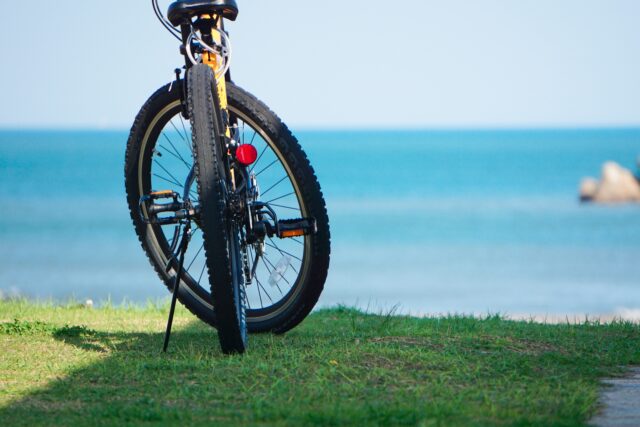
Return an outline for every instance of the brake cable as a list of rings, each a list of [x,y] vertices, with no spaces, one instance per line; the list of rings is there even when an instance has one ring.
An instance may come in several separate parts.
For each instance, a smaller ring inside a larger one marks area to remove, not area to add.
[[[158,4],[158,0],[151,0],[153,9],[155,14],[157,18],[161,23],[170,33],[173,36],[182,42],[182,39],[179,31],[166,19],[162,13]]]

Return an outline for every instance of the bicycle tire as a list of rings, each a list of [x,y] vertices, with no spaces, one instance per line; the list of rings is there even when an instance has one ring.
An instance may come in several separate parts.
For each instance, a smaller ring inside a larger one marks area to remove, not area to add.
[[[223,143],[225,125],[221,116],[217,94],[215,75],[210,67],[204,64],[196,64],[187,71],[187,106],[192,129],[192,138],[196,180],[200,204],[200,225],[203,234],[204,250],[211,289],[213,305],[216,316],[219,340],[223,353],[243,353],[247,346],[247,331],[245,315],[242,272],[240,265],[239,230],[228,214],[228,196],[230,184],[226,158],[223,154]]]
[[[270,310],[247,310],[247,321],[249,332],[267,332],[284,333],[299,324],[314,307],[324,287],[330,262],[330,228],[324,200],[318,181],[306,155],[287,127],[267,106],[252,95],[228,81],[227,88],[231,115],[240,117],[255,128],[265,139],[290,173],[290,177],[299,191],[299,196],[304,207],[304,215],[316,218],[318,233],[305,237],[305,264],[293,290],[283,303]],[[179,81],[164,86],[155,92],[140,110],[132,127],[127,145],[125,164],[125,182],[129,207],[132,220],[141,245],[155,271],[170,290],[173,285],[173,271],[167,263],[168,244],[162,239],[162,232],[159,226],[146,224],[137,209],[140,196],[151,190],[151,171],[152,159],[162,129],[171,117],[180,115],[180,95],[183,83]],[[215,327],[217,322],[209,294],[188,277],[183,276],[178,295],[182,304],[201,320]]]

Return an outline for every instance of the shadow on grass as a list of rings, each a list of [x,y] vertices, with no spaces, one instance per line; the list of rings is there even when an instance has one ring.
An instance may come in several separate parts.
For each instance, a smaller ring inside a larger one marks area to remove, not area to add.
[[[173,332],[168,353],[161,352],[165,332],[108,332],[98,331],[82,326],[66,326],[46,331],[58,341],[82,351],[74,352],[77,359],[68,363],[69,369],[45,386],[0,410],[0,425],[117,425],[156,422],[162,424],[179,424],[193,419],[193,409],[203,409],[204,403],[221,403],[225,395],[216,396],[221,377],[214,375],[217,362],[232,360],[219,351],[215,330],[198,322],[194,322]],[[221,421],[228,417],[213,410],[212,405],[209,413],[199,414],[203,420]],[[55,359],[60,356],[47,354],[41,356]]]
[[[189,351],[199,351],[213,355],[212,348],[217,342],[215,332],[211,333],[206,327],[197,322],[193,322],[185,328],[176,331],[174,326],[169,349],[167,353],[161,352],[164,339],[164,331],[151,333],[139,332],[102,332],[90,329],[85,326],[65,326],[54,330],[52,336],[57,340],[84,350],[105,353],[122,351],[137,352],[145,350],[150,354],[155,354],[160,357],[171,357],[172,347],[179,352],[183,352],[186,345]]]

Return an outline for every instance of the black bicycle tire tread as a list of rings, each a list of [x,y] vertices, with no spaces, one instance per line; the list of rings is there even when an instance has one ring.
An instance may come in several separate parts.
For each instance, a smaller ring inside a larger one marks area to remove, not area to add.
[[[218,326],[218,336],[223,353],[244,353],[247,344],[241,338],[242,334],[236,311],[236,297],[233,287],[233,275],[227,233],[226,206],[220,202],[224,196],[218,183],[222,180],[220,165],[222,158],[219,138],[222,133],[222,122],[215,106],[219,105],[215,88],[215,77],[210,67],[198,63],[188,71],[188,91],[187,101],[188,111],[192,126],[192,139],[196,180],[200,201],[203,243],[207,269],[210,280],[212,298]]]
[[[253,120],[271,136],[276,137],[275,143],[294,173],[305,199],[311,201],[315,214],[321,214],[326,225],[326,238],[313,247],[314,269],[318,275],[310,279],[316,283],[305,287],[294,312],[287,314],[286,320],[274,326],[265,326],[248,323],[251,332],[267,332],[284,333],[299,324],[306,317],[316,304],[323,290],[330,262],[330,233],[325,201],[315,171],[309,161],[308,157],[291,131],[272,110],[253,95],[232,83],[228,83],[227,89],[231,104],[240,104]],[[167,84],[156,91],[145,103],[136,117],[130,131],[125,158],[125,180],[131,168],[136,165],[139,152],[140,140],[145,134],[139,130],[145,130],[153,116],[148,116],[154,111],[149,111],[157,101],[157,98],[168,92],[170,87],[173,90],[180,90],[177,84]],[[168,289],[172,290],[172,280],[166,280],[166,275],[158,265],[152,260],[143,237],[144,230],[140,230],[139,223],[132,219],[139,242],[149,262]],[[217,327],[214,317],[203,315],[202,310],[190,304],[181,292],[178,297],[181,302],[193,315],[212,326]],[[137,201],[132,199],[137,195],[137,190],[126,185],[127,195],[131,219],[139,215]],[[320,260],[323,265],[317,265]]]

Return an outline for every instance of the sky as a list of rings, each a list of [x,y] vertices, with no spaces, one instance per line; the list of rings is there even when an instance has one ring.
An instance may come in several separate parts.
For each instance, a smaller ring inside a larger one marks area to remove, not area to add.
[[[238,0],[240,14],[237,21],[228,25],[233,45],[232,73],[236,83],[258,96],[293,127],[312,129],[378,128],[475,128],[640,126],[640,0],[402,0],[347,0],[338,2],[289,0]],[[128,129],[137,111],[152,92],[172,79],[173,69],[183,63],[177,43],[155,19],[149,0],[70,1],[32,0],[28,2],[7,2],[2,5],[3,24],[0,28],[0,92],[5,100],[0,106],[0,128],[77,128]],[[170,1],[159,0],[164,11]]]

